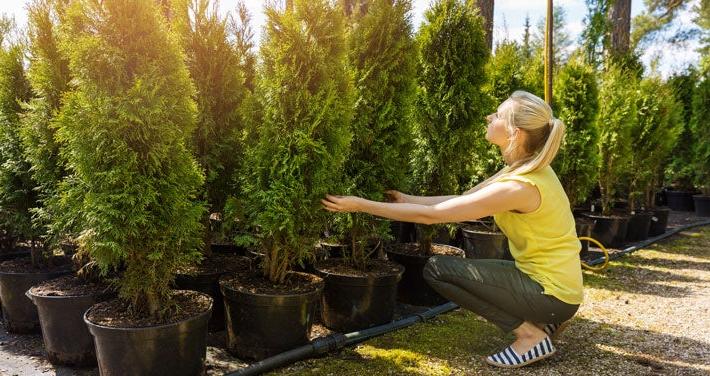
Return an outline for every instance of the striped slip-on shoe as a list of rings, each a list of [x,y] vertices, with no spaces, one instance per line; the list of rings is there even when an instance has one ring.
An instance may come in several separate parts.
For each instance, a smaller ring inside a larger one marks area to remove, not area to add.
[[[486,362],[491,365],[506,368],[518,368],[547,358],[555,354],[556,350],[549,337],[545,337],[542,341],[537,344],[524,354],[517,354],[510,346],[498,353],[486,357]]]
[[[545,324],[542,329],[550,338],[552,340],[556,340],[560,335],[567,327],[570,323],[570,319],[566,321],[558,324]]]

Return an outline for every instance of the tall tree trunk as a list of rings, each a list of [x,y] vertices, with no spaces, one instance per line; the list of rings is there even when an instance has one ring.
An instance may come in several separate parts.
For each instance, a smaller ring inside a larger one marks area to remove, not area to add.
[[[631,0],[612,0],[612,5],[609,11],[609,21],[611,26],[610,51],[613,56],[620,56],[624,55],[629,51],[630,41],[631,2]]]
[[[492,51],[493,43],[493,38],[492,34],[493,30],[494,8],[494,0],[476,0],[476,4],[480,11],[480,12],[484,19],[484,25],[486,36],[486,40],[489,47]]]

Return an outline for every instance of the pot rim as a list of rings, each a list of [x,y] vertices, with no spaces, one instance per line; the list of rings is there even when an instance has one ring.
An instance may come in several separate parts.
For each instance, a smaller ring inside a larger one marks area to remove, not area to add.
[[[324,286],[324,281],[322,277],[313,274],[293,271],[289,273],[305,274],[306,275],[315,277],[320,279],[320,282],[315,290],[301,293],[291,294],[268,294],[251,292],[247,291],[239,290],[226,286],[226,281],[221,280],[226,277],[234,278],[234,275],[228,274],[221,277],[219,281],[220,289],[224,288],[234,292],[254,297],[261,298],[268,298],[279,297],[287,299],[290,298],[295,298],[303,296],[307,296],[312,294],[316,294],[322,291]]]

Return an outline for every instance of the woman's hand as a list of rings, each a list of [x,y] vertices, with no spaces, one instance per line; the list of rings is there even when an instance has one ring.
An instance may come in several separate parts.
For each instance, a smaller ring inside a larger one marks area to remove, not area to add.
[[[332,212],[356,212],[360,211],[360,203],[364,200],[359,197],[353,196],[346,196],[326,195],[326,198],[321,200],[322,203],[325,209]]]
[[[406,203],[405,194],[402,193],[396,190],[389,190],[384,192],[388,196],[389,202],[396,203]]]

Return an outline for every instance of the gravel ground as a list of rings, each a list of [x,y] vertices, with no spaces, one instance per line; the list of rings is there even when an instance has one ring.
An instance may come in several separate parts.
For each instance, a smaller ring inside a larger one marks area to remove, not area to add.
[[[586,298],[576,317],[557,343],[558,355],[536,365],[516,370],[493,369],[482,361],[482,357],[508,345],[512,339],[469,312],[460,310],[438,317],[431,321],[371,340],[352,349],[346,349],[333,356],[303,361],[281,370],[276,374],[341,375],[462,375],[514,374],[529,375],[710,375],[710,226],[684,232],[615,261],[605,271],[598,273],[585,272]],[[40,335],[11,335],[0,327],[0,375],[59,375],[86,376],[99,374],[96,369],[75,370],[52,366],[45,359]],[[206,368],[207,375],[220,375],[247,365],[224,351],[224,332],[210,335]],[[676,214],[671,220],[671,224],[681,224],[694,218]],[[400,315],[410,311],[413,307],[400,307]],[[328,332],[321,328],[319,334]]]

